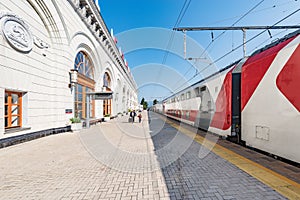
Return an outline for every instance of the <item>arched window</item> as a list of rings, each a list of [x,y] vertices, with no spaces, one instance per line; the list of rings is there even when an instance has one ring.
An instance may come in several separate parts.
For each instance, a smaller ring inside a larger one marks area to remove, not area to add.
[[[112,105],[112,101],[110,100],[104,100],[103,103],[103,115],[110,115],[111,113],[112,107],[111,109]],[[111,80],[110,76],[108,72],[105,72],[103,78],[103,86],[106,87],[106,91],[111,91]]]
[[[79,71],[78,72],[78,84],[76,85],[75,92],[75,116],[81,118],[81,119],[85,119],[88,114],[87,107],[87,98],[86,93],[94,91],[95,86],[94,75],[94,68],[93,64],[91,60],[86,53],[85,53],[81,51],[76,56],[74,64],[74,68]],[[90,109],[89,115],[92,119],[95,115],[94,113],[95,107],[95,105],[93,99],[91,102],[90,100],[90,105],[91,111]]]
[[[94,79],[94,67],[89,57],[83,52],[79,52],[76,57],[74,65],[74,68],[78,70],[78,72],[86,77],[91,78],[89,79]]]
[[[103,77],[103,86],[109,88],[111,88],[111,79],[109,74],[107,73],[109,72],[105,72],[104,76]]]

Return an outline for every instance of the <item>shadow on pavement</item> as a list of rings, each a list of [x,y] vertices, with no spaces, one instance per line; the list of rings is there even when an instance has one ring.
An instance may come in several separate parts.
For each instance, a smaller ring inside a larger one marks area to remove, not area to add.
[[[153,143],[155,148],[155,153],[165,180],[169,194],[171,199],[264,199],[267,197],[273,197],[273,199],[285,199],[270,188],[223,159],[212,152],[210,152],[203,158],[198,157],[201,145],[193,141],[190,144],[184,151],[182,155],[178,154],[178,153],[182,147],[178,142],[174,142],[175,138],[181,135],[179,139],[185,142],[186,136],[170,125],[166,123],[162,126],[160,121],[163,121],[158,114],[151,112],[148,113],[149,122],[149,126]],[[165,148],[173,143],[177,146]],[[159,131],[157,128],[158,123],[161,126]]]

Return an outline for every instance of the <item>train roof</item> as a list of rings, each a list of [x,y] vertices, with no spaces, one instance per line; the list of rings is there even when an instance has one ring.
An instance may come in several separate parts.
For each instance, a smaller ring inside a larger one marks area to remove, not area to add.
[[[228,69],[239,63],[242,59],[241,59],[237,61],[214,73],[205,78],[201,79],[201,80],[196,82],[189,86],[185,88],[170,96],[163,100],[161,101],[165,101],[165,100],[175,96],[183,91],[196,85],[207,80],[208,79],[215,76],[216,75],[222,72],[227,70]]]
[[[300,29],[296,31],[295,31],[284,36],[284,37],[277,40],[267,45],[262,48],[259,49],[252,53],[250,57],[251,57],[269,49],[291,38],[295,36],[300,34]],[[163,100],[164,101],[168,99],[177,95],[183,91],[196,85],[224,71],[239,63],[242,59],[239,59],[233,63],[212,74],[205,78],[201,79],[201,80],[196,82],[190,86],[187,87],[174,94]]]
[[[252,53],[250,57],[258,54],[279,44],[295,36],[300,34],[300,29],[296,31],[288,34],[284,36],[284,37],[277,40],[267,45],[262,48],[257,50],[253,53]]]

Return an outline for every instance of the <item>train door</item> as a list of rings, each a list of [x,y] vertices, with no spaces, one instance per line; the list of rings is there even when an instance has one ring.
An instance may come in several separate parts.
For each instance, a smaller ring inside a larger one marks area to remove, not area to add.
[[[198,115],[196,121],[196,126],[201,129],[204,130],[208,130],[209,127],[211,122],[214,111],[214,104],[208,88],[205,86],[201,86],[203,87],[199,88],[199,95],[201,99],[200,107],[198,113]]]
[[[231,139],[234,139],[235,142],[240,143],[241,141],[241,73],[232,73],[232,117],[231,135]]]
[[[248,58],[246,57],[240,61],[237,65],[232,72],[232,106],[232,117],[231,134],[230,138],[235,142],[245,145],[245,142],[241,140],[242,136],[241,127],[241,120],[242,122],[241,115],[241,73],[243,64],[245,63]]]

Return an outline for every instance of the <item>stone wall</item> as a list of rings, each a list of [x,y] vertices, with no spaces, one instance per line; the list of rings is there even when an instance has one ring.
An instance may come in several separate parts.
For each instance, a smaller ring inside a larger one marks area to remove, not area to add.
[[[111,88],[114,93],[112,111],[114,115],[127,109],[129,101],[137,101],[137,99],[129,99],[130,95],[123,96],[122,88],[126,88],[132,96],[136,96],[136,85],[131,75],[126,68],[125,64],[99,13],[99,9],[93,2],[88,0],[75,1],[64,1],[54,0],[50,1],[36,0],[20,0],[16,1],[10,0],[11,1],[0,2],[0,13],[12,13],[22,20],[27,24],[35,42],[31,51],[23,52],[13,47],[5,37],[3,32],[1,32],[0,41],[0,112],[0,138],[53,128],[66,126],[69,119],[69,115],[65,114],[65,109],[73,109],[74,105],[74,99],[73,94],[69,86],[69,71],[74,68],[75,55],[80,51],[84,51],[91,59],[95,67],[95,71],[96,91],[101,91],[103,84],[103,74],[108,71],[112,79],[112,86]],[[23,123],[22,127],[31,129],[22,131],[9,133],[5,134],[4,123],[4,98],[5,90],[23,92]],[[102,101],[96,101],[96,118],[102,118],[103,106]],[[4,16],[0,19],[3,23]],[[125,97],[126,101],[122,101]]]

